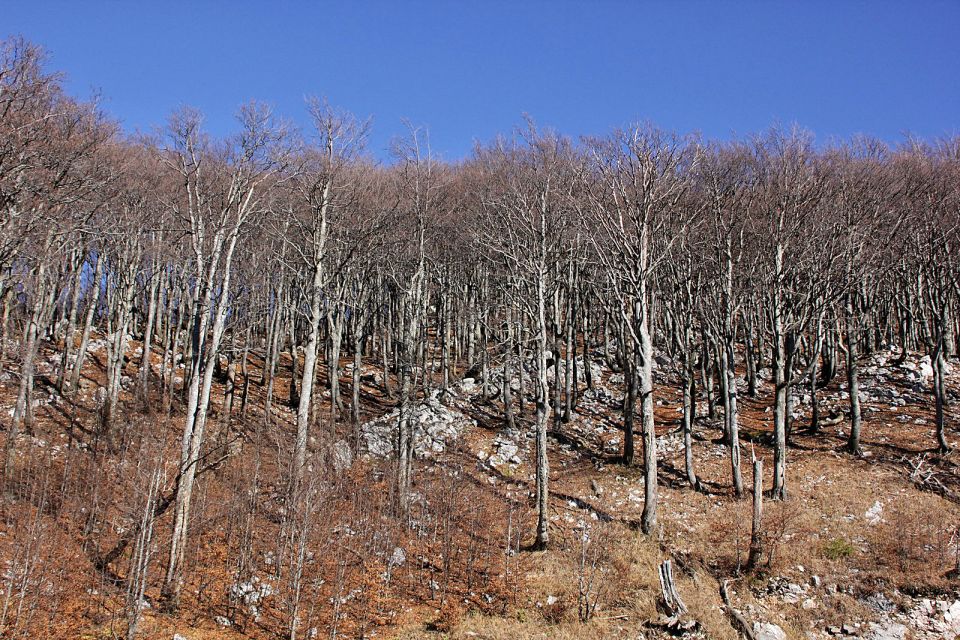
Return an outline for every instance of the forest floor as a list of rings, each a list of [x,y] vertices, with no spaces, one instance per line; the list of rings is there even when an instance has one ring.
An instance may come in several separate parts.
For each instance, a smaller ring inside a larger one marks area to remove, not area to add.
[[[764,383],[754,399],[739,390],[745,496],[733,496],[729,449],[721,442],[721,407],[713,420],[700,399],[694,449],[700,491],[686,484],[676,375],[667,362],[658,367],[654,392],[660,466],[658,529],[652,537],[638,531],[644,496],[642,465],[620,465],[622,377],[594,362],[594,389],[582,389],[571,421],[552,424],[550,437],[551,543],[547,551],[528,551],[532,533],[533,449],[529,402],[514,431],[505,430],[500,402],[484,398],[482,382],[464,377],[442,397],[436,393],[419,401],[415,490],[423,503],[420,521],[390,516],[390,433],[394,401],[385,395],[377,364],[364,362],[362,426],[351,427],[347,413],[334,429],[321,419],[311,441],[319,465],[337,467],[337,483],[304,526],[320,542],[310,556],[312,583],[302,591],[311,617],[298,637],[465,638],[653,638],[668,635],[659,606],[658,564],[671,558],[692,625],[685,637],[737,638],[720,586],[729,584],[730,605],[741,613],[761,639],[846,637],[924,639],[960,637],[960,453],[936,453],[928,365],[917,353],[898,364],[896,353],[880,352],[863,358],[863,456],[846,453],[845,388],[839,378],[818,392],[824,425],[817,434],[808,431],[810,402],[798,386],[787,466],[787,500],[764,502],[764,554],[758,571],[743,573],[750,537],[750,456],[764,460],[766,490],[771,487],[771,391]],[[142,411],[132,392],[139,352],[133,343],[118,440],[105,447],[96,436],[97,390],[103,384],[104,344],[95,340],[79,393],[62,398],[53,388],[58,352],[42,350],[35,396],[35,426],[17,442],[17,477],[3,504],[0,537],[5,637],[45,637],[40,628],[63,637],[105,638],[123,636],[126,560],[96,564],[132,527],[152,460],[168,459],[160,493],[169,488],[183,419],[179,406],[170,414]],[[163,613],[157,604],[170,514],[157,518],[140,637],[195,640],[279,636],[290,604],[276,562],[292,532],[282,498],[295,412],[282,401],[290,384],[288,360],[277,379],[274,422],[262,429],[264,388],[252,383],[249,416],[221,424],[222,380],[215,385],[209,442],[238,441],[243,449],[199,479],[186,595],[177,614]],[[960,444],[960,366],[949,373],[948,439]],[[5,366],[0,378],[0,413],[10,416],[19,379]],[[355,561],[346,560],[336,536],[353,536]],[[349,366],[345,361],[341,386],[349,406]],[[331,409],[327,392],[317,410],[320,417]],[[356,457],[345,443],[360,442]]]

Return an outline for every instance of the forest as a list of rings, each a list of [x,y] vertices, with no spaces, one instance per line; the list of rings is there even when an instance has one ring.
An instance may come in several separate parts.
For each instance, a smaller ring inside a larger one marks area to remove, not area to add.
[[[960,633],[960,470],[954,449],[960,436],[960,137],[820,140],[798,126],[776,126],[752,135],[717,141],[638,122],[597,137],[568,137],[523,117],[515,130],[477,145],[466,159],[447,162],[432,152],[427,128],[410,124],[383,161],[367,144],[372,122],[315,97],[304,103],[311,125],[300,129],[259,101],[240,106],[233,136],[210,136],[199,111],[181,107],[151,134],[127,134],[98,103],[70,96],[36,44],[16,38],[0,42],[0,437],[0,638],[602,638],[952,638]]]

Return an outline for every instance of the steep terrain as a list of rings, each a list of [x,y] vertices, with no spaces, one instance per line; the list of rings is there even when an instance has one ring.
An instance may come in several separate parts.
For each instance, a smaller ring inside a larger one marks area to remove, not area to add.
[[[315,503],[290,505],[284,481],[293,435],[293,411],[278,396],[270,425],[261,414],[264,389],[253,383],[248,414],[220,421],[222,380],[214,387],[213,430],[199,485],[197,517],[191,525],[190,576],[183,605],[175,616],[157,605],[170,526],[165,503],[173,480],[181,411],[149,412],[126,390],[122,425],[111,443],[100,441],[96,427],[98,393],[103,380],[104,343],[95,340],[79,393],[63,397],[53,389],[59,352],[45,350],[38,366],[34,429],[17,441],[17,472],[5,497],[0,535],[4,636],[113,637],[127,627],[136,552],[146,560],[139,630],[143,637],[196,639],[289,636],[291,610],[297,612],[300,637],[598,638],[737,637],[736,615],[747,621],[757,638],[951,638],[959,634],[960,480],[955,454],[939,455],[933,448],[929,362],[914,353],[898,363],[896,353],[880,352],[864,358],[861,392],[864,403],[864,454],[857,458],[845,452],[845,385],[836,380],[819,392],[822,430],[808,432],[810,400],[798,386],[787,472],[788,500],[764,502],[764,553],[757,571],[743,571],[750,540],[751,499],[732,495],[728,449],[703,397],[699,400],[694,449],[700,488],[686,486],[676,371],[666,357],[658,357],[655,394],[660,474],[659,524],[654,537],[638,531],[643,499],[642,468],[620,465],[622,377],[592,358],[594,388],[581,384],[575,416],[551,426],[551,546],[545,551],[529,551],[532,533],[533,449],[529,404],[514,430],[505,429],[497,397],[504,373],[494,365],[486,382],[471,376],[421,398],[415,409],[415,500],[409,515],[391,510],[394,401],[384,394],[382,373],[372,361],[363,363],[363,424],[330,426],[324,418],[330,402],[319,403],[312,443],[311,482]],[[770,469],[770,390],[764,383],[755,399],[740,389],[745,478],[753,454]],[[664,616],[657,566],[668,558],[675,566],[676,587],[690,612],[672,627]],[[960,379],[956,365],[948,376],[948,425],[960,424],[957,401]],[[11,411],[16,380],[5,370],[2,377],[2,411]],[[144,505],[152,505],[151,536],[139,545]],[[139,352],[134,341],[126,381],[131,388]],[[343,386],[349,384],[351,365],[344,363]],[[252,380],[260,380],[253,357]]]

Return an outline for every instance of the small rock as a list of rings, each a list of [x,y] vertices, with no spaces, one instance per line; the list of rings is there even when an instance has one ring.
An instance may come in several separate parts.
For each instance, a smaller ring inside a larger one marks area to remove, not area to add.
[[[879,592],[871,595],[865,599],[867,604],[873,609],[879,612],[891,612],[896,608],[894,604],[885,594]]]
[[[945,613],[945,618],[949,621],[960,621],[960,599],[952,603],[949,607]]]
[[[864,516],[868,523],[872,525],[877,525],[882,521],[883,505],[878,499],[865,513]]]
[[[756,640],[787,640],[787,636],[785,632],[780,626],[770,623],[754,623],[753,629]]]
[[[865,636],[866,640],[904,640],[907,636],[907,627],[902,624],[894,622],[890,622],[882,625],[871,623],[871,629]]]
[[[353,455],[349,444],[343,440],[338,440],[332,445],[331,456],[331,460],[334,469],[338,474],[350,468],[353,463]]]
[[[391,556],[388,562],[389,565],[398,567],[403,565],[406,560],[406,556],[404,550],[400,547],[395,547]]]
[[[596,479],[591,479],[591,488],[595,496],[600,497],[603,495],[603,488],[597,483]]]

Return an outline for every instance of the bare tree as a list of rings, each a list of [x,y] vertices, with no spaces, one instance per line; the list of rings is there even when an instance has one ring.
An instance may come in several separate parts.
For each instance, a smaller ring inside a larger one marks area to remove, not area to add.
[[[193,317],[191,322],[192,358],[175,502],[173,530],[163,592],[168,607],[176,609],[183,580],[183,562],[186,549],[193,484],[202,445],[215,365],[219,355],[229,301],[234,256],[241,233],[250,219],[260,211],[259,194],[268,182],[282,173],[286,158],[278,153],[285,131],[276,124],[270,110],[254,104],[241,110],[239,118],[243,130],[229,147],[217,149],[202,132],[200,113],[187,109],[174,113],[168,125],[168,146],[160,152],[163,163],[182,178],[182,191],[167,205],[190,226],[189,236],[194,262]]]
[[[309,418],[316,372],[321,323],[324,317],[336,312],[339,301],[328,288],[339,267],[329,258],[329,240],[341,218],[349,214],[350,189],[357,189],[356,176],[345,176],[362,152],[370,121],[359,121],[353,115],[333,108],[324,100],[314,98],[307,102],[317,137],[303,151],[302,166],[290,184],[297,200],[290,220],[293,226],[292,247],[306,271],[307,280],[305,289],[308,306],[307,337],[304,347],[304,358],[297,410],[297,432],[294,450],[292,489],[298,484],[306,458]]]
[[[481,194],[486,223],[483,243],[507,269],[507,276],[515,285],[510,291],[515,305],[522,310],[531,329],[535,373],[536,437],[536,487],[537,525],[533,548],[542,549],[549,543],[549,466],[547,451],[547,428],[550,411],[548,376],[548,344],[550,328],[547,316],[548,301],[558,283],[558,274],[554,266],[567,249],[565,229],[572,210],[572,197],[577,160],[570,141],[553,133],[539,131],[529,122],[528,127],[513,141],[499,140],[489,147],[476,149],[477,160],[488,173],[489,186]]]
[[[617,295],[613,302],[636,349],[626,356],[636,358],[635,366],[639,376],[639,393],[644,444],[645,498],[641,527],[649,535],[656,527],[657,495],[657,460],[653,408],[653,339],[651,331],[651,282],[654,273],[668,253],[658,242],[671,217],[685,225],[695,212],[677,206],[688,189],[690,171],[699,159],[698,147],[690,142],[649,126],[639,126],[628,130],[617,131],[608,138],[590,141],[590,152],[597,185],[590,202],[590,214],[600,233],[593,235],[596,257],[610,274]]]

